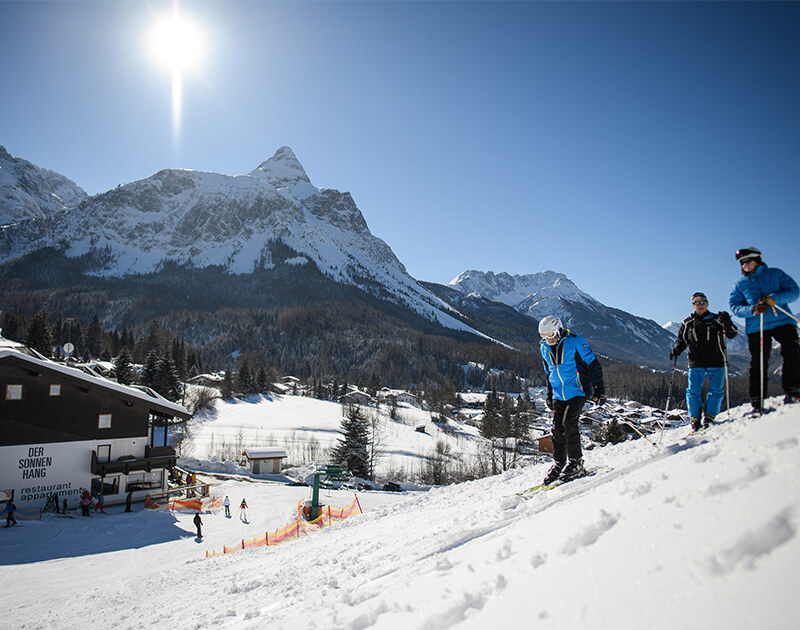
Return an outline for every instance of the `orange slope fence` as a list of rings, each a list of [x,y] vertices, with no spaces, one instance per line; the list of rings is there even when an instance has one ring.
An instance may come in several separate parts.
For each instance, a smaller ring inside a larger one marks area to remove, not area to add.
[[[222,506],[222,501],[217,497],[208,497],[188,499],[180,499],[176,498],[157,502],[151,502],[149,496],[145,503],[145,508],[150,509],[168,509],[171,511],[182,509],[216,513]]]
[[[218,556],[253,547],[272,546],[316,532],[335,523],[346,519],[354,514],[359,514],[363,513],[357,496],[354,496],[354,501],[347,507],[341,508],[329,506],[321,506],[318,518],[310,522],[303,519],[303,500],[299,501],[297,510],[298,518],[294,521],[272,532],[268,532],[257,538],[250,540],[244,540],[232,546],[224,546],[222,552],[206,551],[206,558]]]

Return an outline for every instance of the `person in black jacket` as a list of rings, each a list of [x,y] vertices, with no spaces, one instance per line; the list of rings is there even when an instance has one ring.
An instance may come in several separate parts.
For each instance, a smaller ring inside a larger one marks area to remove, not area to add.
[[[199,510],[195,515],[193,521],[196,527],[197,533],[197,539],[202,538],[202,521]]]
[[[724,391],[725,373],[727,367],[726,338],[734,338],[738,331],[729,314],[723,310],[716,314],[708,310],[708,299],[701,291],[692,295],[692,302],[695,312],[682,322],[675,344],[669,354],[670,359],[675,359],[688,347],[689,376],[686,397],[693,430],[708,427],[720,410]],[[703,405],[702,390],[706,377],[709,381],[708,395],[705,404],[705,412],[702,424],[700,418]]]

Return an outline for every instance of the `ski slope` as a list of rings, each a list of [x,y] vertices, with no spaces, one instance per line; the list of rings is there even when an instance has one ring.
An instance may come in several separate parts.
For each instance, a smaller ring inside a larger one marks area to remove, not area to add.
[[[800,438],[800,406],[786,407],[771,399],[777,410],[760,418],[746,418],[742,409],[733,409],[728,422],[686,439],[687,427],[667,429],[657,448],[641,439],[586,452],[586,462],[598,474],[528,497],[516,494],[540,481],[548,466],[541,464],[458,485],[402,494],[359,492],[364,513],[318,533],[274,547],[246,550],[206,560],[203,553],[291,521],[297,500],[308,495],[308,488],[232,479],[216,482],[214,495],[230,495],[235,507],[244,495],[250,506],[250,524],[240,522],[236,506],[227,520],[222,513],[204,515],[206,539],[196,543],[190,514],[136,511],[70,519],[51,517],[0,531],[0,605],[17,628],[207,628],[296,628],[301,627],[414,629],[511,627],[636,629],[643,628],[796,628],[799,608],[794,598],[800,564]],[[323,491],[323,501],[347,506],[353,493]]]

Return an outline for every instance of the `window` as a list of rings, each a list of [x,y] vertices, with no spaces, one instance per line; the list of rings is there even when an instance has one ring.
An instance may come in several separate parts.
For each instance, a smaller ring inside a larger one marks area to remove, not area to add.
[[[50,396],[60,396],[61,394],[61,385],[59,384],[51,384],[50,387]]]
[[[160,489],[162,486],[162,471],[156,471],[148,473],[137,473],[128,475],[126,486],[126,491],[136,491],[150,489]]]
[[[22,398],[23,386],[20,384],[16,384],[12,385],[7,385],[6,392],[6,400],[21,400]]]
[[[119,493],[119,483],[120,479],[117,475],[116,477],[106,478],[94,478],[91,482],[91,493],[94,498],[102,490],[103,496],[115,495]]]
[[[111,445],[98,445],[97,450],[97,463],[105,463],[110,462],[110,457]]]
[[[111,428],[112,414],[100,414],[99,417],[98,428]]]

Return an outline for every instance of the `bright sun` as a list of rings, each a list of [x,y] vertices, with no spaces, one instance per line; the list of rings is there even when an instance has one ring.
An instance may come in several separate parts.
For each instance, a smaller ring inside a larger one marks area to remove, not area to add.
[[[180,72],[195,66],[201,57],[202,49],[202,33],[197,25],[179,14],[177,8],[171,15],[161,19],[153,28],[150,34],[150,51],[157,62],[171,70]]]
[[[204,41],[201,29],[192,21],[181,15],[176,1],[172,13],[158,21],[149,33],[148,44],[149,50],[155,61],[171,72],[173,127],[176,139],[179,135],[182,105],[182,88],[183,74],[197,66],[202,57]]]

